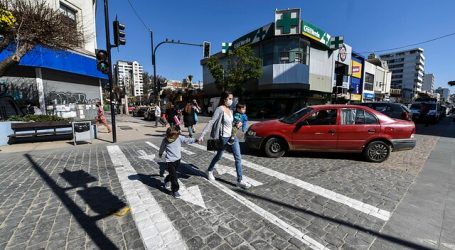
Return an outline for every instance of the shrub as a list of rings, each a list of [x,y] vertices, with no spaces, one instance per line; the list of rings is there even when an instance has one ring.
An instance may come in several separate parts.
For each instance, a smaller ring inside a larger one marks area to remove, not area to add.
[[[38,115],[28,114],[24,116],[10,116],[8,120],[11,121],[16,121],[35,122],[56,121],[70,121],[70,119],[63,118],[53,115]]]

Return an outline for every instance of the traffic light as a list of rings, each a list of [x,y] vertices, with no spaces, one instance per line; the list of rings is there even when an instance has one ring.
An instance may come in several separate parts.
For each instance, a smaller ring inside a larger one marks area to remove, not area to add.
[[[105,74],[108,74],[110,70],[109,63],[108,55],[107,51],[103,50],[96,49],[96,53],[97,69],[100,71]]]
[[[208,42],[204,41],[203,44],[203,57],[206,58],[210,57],[210,42]]]
[[[119,21],[115,20],[113,23],[114,34],[114,38],[115,46],[124,45],[126,44],[125,30],[126,26],[125,25],[120,23]]]

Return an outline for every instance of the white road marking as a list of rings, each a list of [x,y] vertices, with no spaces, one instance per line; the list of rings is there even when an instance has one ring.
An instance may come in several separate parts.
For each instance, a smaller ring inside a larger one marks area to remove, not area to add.
[[[309,191],[326,198],[348,206],[363,213],[368,214],[375,217],[385,221],[389,220],[391,216],[390,212],[373,206],[351,198],[346,196],[321,187],[309,183],[288,175],[278,172],[254,163],[250,162],[246,160],[242,159],[242,164],[250,168],[262,173],[276,178],[298,187]],[[205,146],[197,144],[189,144],[192,146],[198,148],[202,150],[206,150]],[[223,157],[232,161],[234,161],[233,155],[223,154]],[[207,151],[213,153],[215,152]]]
[[[131,208],[132,215],[143,242],[147,249],[153,250],[158,249],[188,249],[178,230],[175,229],[172,223],[163,211],[153,196],[141,182],[130,180],[128,176],[137,175],[137,173],[119,147],[120,146],[108,146],[107,149],[111,159],[115,167],[116,172],[129,205]]]
[[[235,168],[230,167],[218,164],[216,164],[215,167],[215,169],[219,175],[228,174],[232,176],[236,177],[237,175]],[[258,186],[263,185],[263,183],[255,180],[246,176],[243,176],[243,179],[247,182],[251,184],[253,186]]]
[[[216,166],[215,168],[218,173],[218,174],[222,175],[223,174],[227,174],[231,175],[235,177],[237,176],[235,169],[222,165],[216,164]],[[243,179],[249,183],[253,186],[259,186],[264,184],[247,176],[243,175]],[[146,141],[146,144],[157,150],[159,150],[159,147],[148,141]],[[182,152],[186,153],[186,152],[182,150]],[[190,153],[194,154],[193,152]]]
[[[180,187],[179,192],[181,195],[181,199],[185,201],[207,209],[204,201],[199,188],[198,185],[187,188],[186,187],[180,180],[178,180],[179,184]],[[155,154],[148,154],[143,150],[138,150],[139,156],[140,154],[139,158],[142,159],[151,161],[156,162],[155,159]]]
[[[195,153],[186,149],[182,147],[181,151],[186,154],[189,155],[194,155]]]
[[[253,211],[266,220],[275,225],[279,227],[295,238],[303,243],[313,249],[328,249],[323,245],[318,242],[291,225],[290,225],[276,216],[260,207],[255,204],[247,199],[228,188],[216,181],[209,181],[205,178],[203,179],[207,181],[220,190],[233,198]],[[156,149],[160,149],[157,146],[150,142],[146,142],[147,144]],[[182,163],[189,164],[184,161],[183,160]]]

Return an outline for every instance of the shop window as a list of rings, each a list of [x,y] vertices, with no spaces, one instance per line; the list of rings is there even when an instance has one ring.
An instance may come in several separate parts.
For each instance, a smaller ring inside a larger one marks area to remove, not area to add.
[[[280,52],[280,63],[289,63],[289,52]]]

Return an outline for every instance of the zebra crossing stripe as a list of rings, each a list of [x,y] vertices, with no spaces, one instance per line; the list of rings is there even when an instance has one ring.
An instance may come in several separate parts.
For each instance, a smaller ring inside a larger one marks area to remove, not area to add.
[[[351,198],[324,188],[318,186],[304,181],[288,175],[273,170],[251,162],[246,160],[242,159],[242,164],[245,166],[267,175],[271,176],[283,181],[321,196],[334,201],[345,205],[364,213],[375,217],[385,221],[389,220],[391,216],[390,212],[373,206]],[[205,151],[206,150],[205,146],[197,144],[189,144],[192,146]],[[234,157],[232,155],[224,154],[221,156],[229,160],[234,161]]]
[[[150,250],[161,249],[188,249],[178,230],[175,229],[172,223],[161,208],[158,203],[148,189],[139,181],[130,180],[128,176],[137,175],[137,173],[119,147],[120,146],[107,146],[108,153],[114,165],[120,183],[129,205],[136,225],[145,247]]]
[[[245,206],[260,216],[264,219],[280,228],[286,232],[293,237],[300,241],[304,244],[308,246],[312,249],[321,250],[327,250],[329,249],[322,244],[305,234],[298,229],[287,223],[271,213],[262,208],[250,201],[246,198],[238,194],[227,187],[223,185],[216,181],[210,181],[204,178],[204,180],[208,182],[217,188]],[[157,146],[150,142],[145,142],[149,145],[155,149],[159,149]],[[187,164],[187,162],[183,161],[181,162]]]

